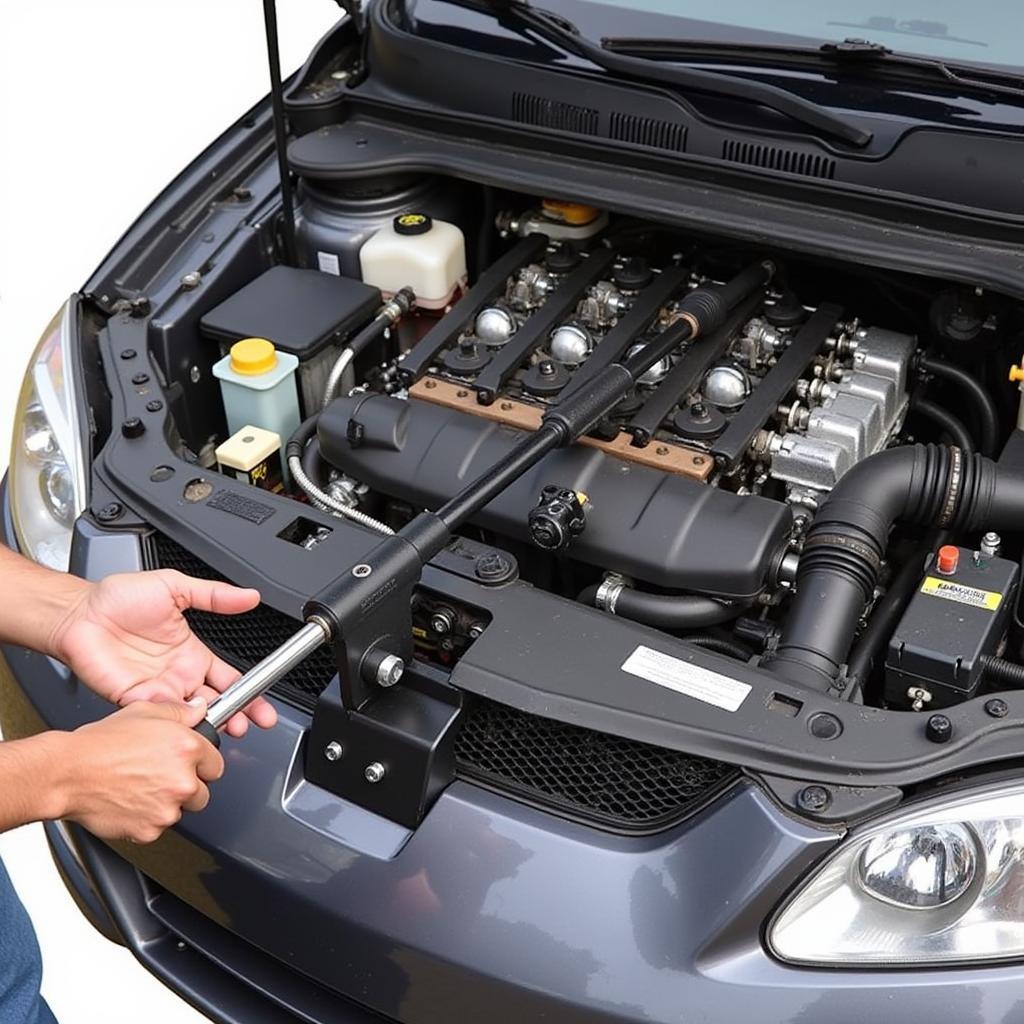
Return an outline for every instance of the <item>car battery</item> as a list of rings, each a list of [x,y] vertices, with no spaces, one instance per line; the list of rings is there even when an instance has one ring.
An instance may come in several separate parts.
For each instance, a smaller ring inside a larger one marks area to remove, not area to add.
[[[934,709],[956,704],[975,695],[981,682],[984,656],[995,654],[1005,633],[1012,608],[1012,598],[1017,584],[1018,568],[1015,562],[999,558],[987,558],[970,550],[946,544],[933,557],[919,586],[913,595],[889,643],[885,669],[885,695],[889,705]]]

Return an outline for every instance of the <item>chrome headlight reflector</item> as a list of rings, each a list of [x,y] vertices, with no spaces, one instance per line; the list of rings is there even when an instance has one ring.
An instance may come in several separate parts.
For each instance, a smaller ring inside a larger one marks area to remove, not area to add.
[[[767,938],[772,951],[781,959],[802,964],[879,967],[973,963],[1024,957],[1024,784],[1004,783],[940,798],[891,817],[848,838],[784,906],[770,925]]]
[[[78,411],[72,376],[72,310],[69,302],[50,322],[29,362],[16,409],[10,464],[9,495],[16,536],[21,551],[44,565],[63,570],[68,569],[73,523],[86,506],[86,480]]]

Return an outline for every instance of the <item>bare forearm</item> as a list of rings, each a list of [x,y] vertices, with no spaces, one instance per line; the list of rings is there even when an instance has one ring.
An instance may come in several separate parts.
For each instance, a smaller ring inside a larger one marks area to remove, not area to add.
[[[0,641],[13,643],[49,654],[53,654],[51,638],[58,625],[81,598],[90,585],[76,576],[43,568],[0,544],[0,578],[4,585],[4,594],[0,606]]]
[[[69,733],[47,732],[27,739],[0,742],[0,832],[31,822],[55,819],[65,814],[66,788],[62,765]]]

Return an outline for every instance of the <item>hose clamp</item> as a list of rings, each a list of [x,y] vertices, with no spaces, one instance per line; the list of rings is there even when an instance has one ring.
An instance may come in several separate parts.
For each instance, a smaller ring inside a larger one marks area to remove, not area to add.
[[[624,577],[613,574],[609,574],[603,579],[596,592],[594,602],[596,608],[614,615],[617,601],[620,594],[629,584]]]

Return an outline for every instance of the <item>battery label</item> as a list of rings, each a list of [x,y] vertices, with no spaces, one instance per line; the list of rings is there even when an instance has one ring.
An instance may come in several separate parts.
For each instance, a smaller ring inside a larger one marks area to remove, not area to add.
[[[945,580],[935,577],[929,576],[925,579],[921,588],[922,593],[978,608],[994,611],[998,609],[1001,603],[1003,595],[998,592],[988,591],[971,587],[949,580]]]

